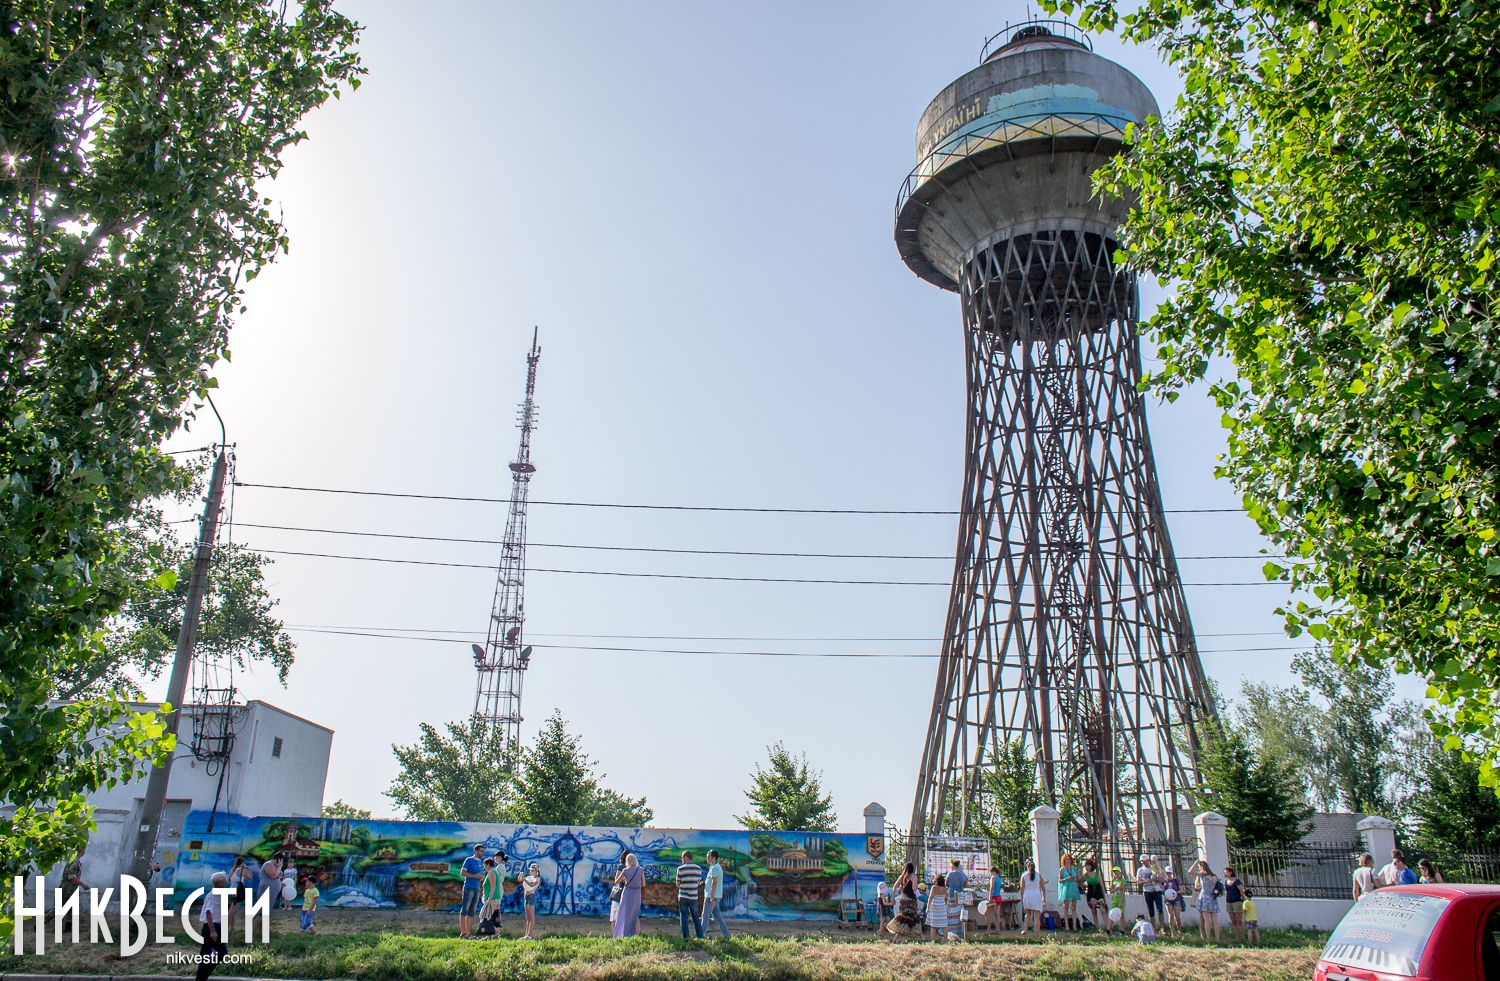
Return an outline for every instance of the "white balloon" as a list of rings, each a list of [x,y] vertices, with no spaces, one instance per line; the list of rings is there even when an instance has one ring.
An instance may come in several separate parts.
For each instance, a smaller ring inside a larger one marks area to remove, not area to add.
[[[978,903],[977,911],[980,916],[986,916],[990,907],[990,900],[983,900]]]
[[[1117,907],[1112,907],[1109,911],[1108,916],[1112,923],[1119,923],[1123,918],[1123,911]]]
[[[296,890],[294,885],[290,882],[284,882],[282,886],[281,893],[282,898],[289,902],[296,898]]]

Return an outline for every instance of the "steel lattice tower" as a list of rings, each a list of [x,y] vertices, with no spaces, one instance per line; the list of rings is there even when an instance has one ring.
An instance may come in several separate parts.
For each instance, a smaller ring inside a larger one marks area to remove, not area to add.
[[[529,482],[536,469],[531,460],[531,439],[538,412],[534,398],[540,351],[536,331],[528,354],[525,396],[518,413],[519,448],[515,461],[510,464],[513,483],[486,643],[472,645],[478,674],[474,712],[484,720],[501,741],[501,749],[506,755],[519,747],[523,678],[530,661],[531,648],[523,646],[525,557]]]
[[[1124,127],[1159,112],[1149,90],[1127,70],[1093,53],[1086,36],[1061,22],[1033,22],[990,39],[980,65],[943,90],[920,118],[917,164],[897,199],[896,240],[904,260],[916,274],[961,296],[968,382],[966,465],[956,559],[942,650],[913,809],[911,834],[968,831],[986,793],[980,776],[1002,746],[1017,742],[1036,758],[1040,783],[1054,806],[1071,793],[1081,831],[1099,836],[1177,837],[1176,809],[1192,804],[1199,723],[1212,711],[1162,507],[1141,394],[1137,278],[1114,263],[1115,236],[1129,203],[1094,196],[1090,176],[1124,147]]]

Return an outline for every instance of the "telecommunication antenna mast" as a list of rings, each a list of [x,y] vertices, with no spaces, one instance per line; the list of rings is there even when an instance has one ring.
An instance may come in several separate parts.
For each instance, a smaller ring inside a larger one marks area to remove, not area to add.
[[[478,675],[474,712],[484,720],[501,743],[500,748],[506,755],[518,747],[523,679],[533,649],[523,646],[525,554],[529,482],[536,469],[531,460],[531,440],[537,413],[534,397],[540,351],[536,329],[528,356],[525,396],[518,413],[518,426],[521,431],[518,454],[510,466],[514,478],[486,643],[472,645]]]

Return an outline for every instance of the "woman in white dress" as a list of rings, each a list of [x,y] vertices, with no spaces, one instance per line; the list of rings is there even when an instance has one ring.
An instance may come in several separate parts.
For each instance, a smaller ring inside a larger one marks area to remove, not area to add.
[[[932,929],[932,939],[942,941],[949,928],[948,918],[946,876],[940,874],[936,878],[929,894],[926,915],[926,923]]]
[[[1040,932],[1042,928],[1041,919],[1044,903],[1045,889],[1048,882],[1038,874],[1034,861],[1029,858],[1025,864],[1025,871],[1021,878],[1021,893],[1022,927],[1020,933],[1025,934],[1029,929]]]

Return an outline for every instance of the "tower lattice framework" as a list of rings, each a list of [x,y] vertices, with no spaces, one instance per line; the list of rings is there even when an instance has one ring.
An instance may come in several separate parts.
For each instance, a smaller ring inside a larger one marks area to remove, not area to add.
[[[914,834],[971,831],[986,818],[994,789],[985,780],[1002,754],[1017,744],[1033,757],[1044,796],[1074,814],[1074,832],[1116,838],[1177,838],[1179,809],[1192,805],[1200,726],[1212,709],[1165,520],[1141,394],[1137,282],[1132,272],[1116,266],[1114,233],[1126,205],[1093,197],[1089,176],[1123,146],[1123,129],[1156,109],[1149,93],[1131,74],[1093,54],[1085,42],[1031,23],[933,101],[918,130],[919,162],[898,203],[897,240],[912,270],[961,297],[968,394],[965,476],[953,582],[910,828]]]
[[[524,585],[526,566],[527,512],[530,479],[537,470],[531,461],[531,440],[538,412],[534,399],[540,349],[536,332],[528,354],[525,397],[518,411],[519,447],[515,460],[509,466],[513,477],[511,494],[486,642],[483,646],[473,645],[477,675],[474,711],[487,725],[492,737],[500,741],[500,750],[507,756],[519,748],[523,681],[532,650],[524,645],[523,632],[525,618]]]

